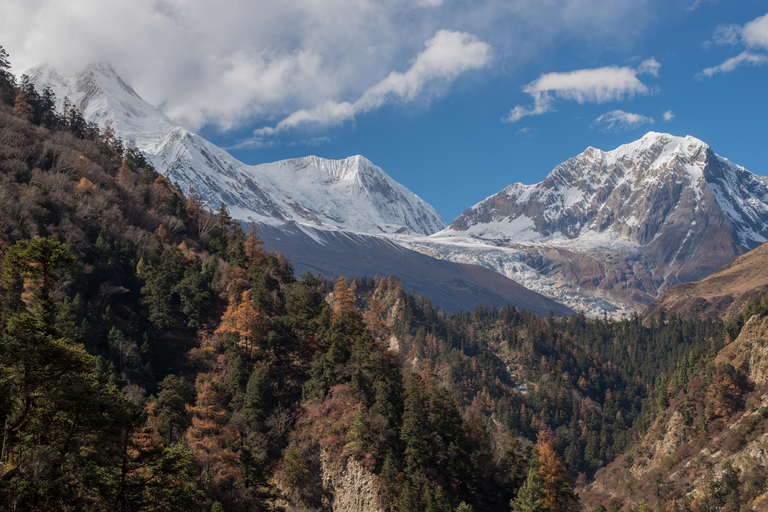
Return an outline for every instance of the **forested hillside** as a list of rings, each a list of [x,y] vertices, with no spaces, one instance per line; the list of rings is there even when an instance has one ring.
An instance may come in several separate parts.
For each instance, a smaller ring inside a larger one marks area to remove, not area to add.
[[[51,91],[38,92],[23,79],[17,85],[7,70],[7,56],[2,51],[0,124],[0,422],[3,426],[0,460],[0,510],[227,510],[571,511],[583,508],[572,486],[589,484],[595,473],[629,448],[665,410],[703,354],[716,354],[728,339],[721,321],[659,317],[644,324],[637,316],[621,321],[542,317],[514,308],[481,308],[448,317],[425,300],[406,292],[395,277],[362,277],[349,282],[308,275],[298,278],[283,255],[263,251],[257,233],[233,222],[223,204],[215,213],[204,209],[195,193],[187,195],[154,171],[140,153],[83,121],[76,109],[56,113]],[[727,326],[737,335],[745,320]]]
[[[654,392],[654,421],[641,440],[626,453],[598,472],[596,480],[583,488],[581,494],[587,504],[609,503],[615,508],[653,509],[683,511],[706,510],[762,510],[767,496],[768,470],[765,448],[768,437],[768,399],[766,384],[766,360],[768,300],[751,302],[739,316],[728,324],[725,343],[697,347],[677,362],[674,369],[661,376]]]

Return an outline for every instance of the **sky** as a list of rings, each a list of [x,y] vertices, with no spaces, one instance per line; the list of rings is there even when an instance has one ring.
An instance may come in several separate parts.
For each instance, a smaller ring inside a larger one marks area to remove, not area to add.
[[[311,154],[334,159],[361,154],[434,206],[448,223],[467,208],[514,182],[540,182],[555,166],[590,146],[607,150],[640,138],[649,130],[699,137],[721,155],[760,175],[768,175],[765,150],[768,145],[768,0],[757,0],[195,0],[0,0],[0,44],[8,51],[15,73],[44,62],[73,73],[91,62],[108,62],[137,93],[175,120],[252,165]]]

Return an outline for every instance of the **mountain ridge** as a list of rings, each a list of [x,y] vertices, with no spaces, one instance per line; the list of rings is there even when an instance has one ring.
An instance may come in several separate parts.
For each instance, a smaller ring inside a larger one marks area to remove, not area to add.
[[[66,96],[87,119],[108,128],[143,152],[158,171],[184,190],[193,189],[211,209],[226,204],[232,217],[245,225],[254,222],[266,247],[284,253],[296,266],[299,275],[307,271],[328,276],[397,275],[409,290],[416,290],[447,311],[469,310],[478,304],[512,305],[544,315],[551,311],[559,315],[573,315],[573,310],[551,299],[525,289],[517,283],[477,266],[440,261],[394,244],[392,239],[376,239],[375,235],[416,233],[429,234],[446,226],[433,208],[360,154],[339,160],[329,160],[314,155],[251,166],[243,164],[217,146],[179,126],[147,103],[107,65],[96,64],[74,77],[65,77],[49,67],[39,67],[31,72],[32,81],[39,88],[51,86],[61,105]],[[428,282],[424,275],[441,286]]]
[[[726,265],[702,280],[678,285],[665,292],[643,312],[644,319],[658,316],[662,311],[667,315],[710,317],[719,317],[726,321],[737,315],[751,299],[762,299],[768,292],[768,278],[764,271],[768,262],[768,244],[763,244]]]
[[[106,64],[91,64],[85,71],[66,77],[47,65],[35,68],[28,73],[37,88],[51,87],[61,104],[66,96],[82,112],[86,120],[96,122],[101,129],[109,127],[126,142],[135,146],[144,153],[159,172],[180,185],[186,191],[193,187],[208,206],[215,208],[223,201],[236,219],[280,225],[290,220],[326,229],[338,229],[366,233],[411,232],[429,234],[443,228],[446,224],[432,206],[397,182],[368,160],[358,155],[340,160],[328,160],[313,156],[251,166],[242,163],[223,150],[196,134],[178,125],[146,102]]]
[[[446,230],[404,244],[437,257],[485,265],[531,288],[595,316],[605,312],[616,316],[642,310],[661,293],[678,284],[701,279],[768,239],[768,188],[764,179],[716,154],[709,145],[692,136],[680,137],[650,131],[642,138],[609,151],[590,148],[554,168],[542,182],[533,185],[513,184],[464,211]],[[595,300],[583,300],[584,294],[595,296]]]

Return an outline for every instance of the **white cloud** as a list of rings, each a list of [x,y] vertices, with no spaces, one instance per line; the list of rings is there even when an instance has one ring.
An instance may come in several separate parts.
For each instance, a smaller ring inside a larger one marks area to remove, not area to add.
[[[661,66],[654,58],[642,62],[637,69],[626,67],[608,67],[578,70],[570,72],[556,72],[545,74],[527,85],[523,90],[533,98],[533,105],[529,106],[516,105],[503,120],[507,122],[516,122],[524,117],[543,114],[554,110],[553,104],[555,99],[570,100],[580,103],[603,103],[631,98],[636,94],[648,94],[652,91],[638,79],[637,74],[650,74],[656,77]]]
[[[534,104],[528,107],[519,105],[515,106],[502,120],[506,122],[512,123],[516,122],[525,117],[544,114],[544,113],[556,111],[552,106],[552,97],[546,93],[539,92],[533,95],[534,100]]]
[[[704,70],[696,75],[697,78],[710,77],[719,73],[727,73],[733,71],[738,67],[746,65],[759,66],[768,63],[768,56],[760,54],[756,54],[745,51],[738,55],[727,60],[720,65],[704,69]]]
[[[768,14],[746,23],[743,29],[741,35],[745,45],[751,48],[756,48],[768,50]]]
[[[702,3],[706,2],[710,3],[714,3],[718,0],[694,0],[692,4],[687,8],[687,10],[692,11],[696,10]]]
[[[253,133],[257,137],[270,136],[302,124],[334,125],[352,119],[358,114],[377,109],[389,101],[409,102],[416,99],[430,82],[437,80],[449,82],[455,79],[463,72],[484,67],[489,63],[491,56],[491,48],[487,43],[480,41],[471,34],[441,30],[433,38],[426,42],[426,49],[415,58],[410,68],[404,72],[392,72],[384,79],[363,92],[359,99],[353,103],[329,101],[311,109],[301,109],[289,115],[274,127],[260,128]]]
[[[1,44],[5,47],[17,72],[46,61],[66,71],[76,71],[93,61],[107,62],[145,99],[194,130],[206,124],[227,128],[260,125],[301,110],[321,109],[327,102],[352,103],[395,70],[409,69],[411,58],[423,49],[423,44],[442,29],[473,34],[493,48],[500,73],[508,73],[548,52],[553,52],[568,44],[569,48],[629,44],[657,20],[658,14],[648,6],[661,0],[606,2],[599,0],[475,0],[468,2],[441,0],[286,0],[228,0],[225,5],[207,0],[3,0],[0,21]]]
[[[631,113],[620,110],[615,110],[606,113],[600,116],[593,121],[592,126],[599,129],[604,132],[623,132],[635,129],[645,124],[653,124],[655,119],[638,114]]]
[[[720,46],[731,45],[736,45],[739,41],[741,36],[742,28],[741,26],[733,24],[721,25],[717,27],[710,43]]]
[[[697,78],[711,77],[716,74],[731,72],[740,66],[761,66],[768,63],[768,20],[768,13],[747,23],[743,27],[738,25],[722,25],[717,28],[712,40],[715,44],[735,46],[740,43],[747,49],[736,56],[728,59],[719,65],[707,68],[696,75]]]
[[[665,122],[669,122],[673,120],[675,116],[675,114],[670,110],[666,111],[662,114],[662,117]]]
[[[655,77],[658,77],[658,72],[662,65],[653,57],[649,58],[651,59],[647,59],[642,62],[641,63],[637,70],[638,74],[649,74]]]

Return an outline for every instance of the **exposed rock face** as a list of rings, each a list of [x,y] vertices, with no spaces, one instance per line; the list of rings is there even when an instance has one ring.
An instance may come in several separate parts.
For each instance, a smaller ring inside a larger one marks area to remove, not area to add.
[[[749,380],[758,386],[768,382],[768,318],[755,315],[746,323],[737,339],[725,347],[717,356],[716,363],[732,365],[736,369],[743,371]]]
[[[380,487],[376,478],[372,473],[366,471],[357,460],[349,459],[333,460],[324,451],[321,457],[322,485],[326,496],[325,508],[334,512],[385,512],[380,500]]]
[[[768,470],[768,316],[755,315],[746,323],[737,339],[722,349],[715,358],[715,366],[730,365],[747,378],[742,405],[723,415],[707,411],[717,399],[718,387],[704,388],[704,371],[694,375],[670,400],[670,407],[659,416],[637,445],[597,473],[594,482],[579,489],[588,510],[615,497],[623,501],[625,507],[642,508],[643,501],[653,509],[670,509],[672,501],[688,498],[700,501],[711,488],[712,482],[722,477],[726,470],[735,469],[739,471],[741,483],[752,481],[748,506],[741,510],[765,510],[768,494],[763,476]],[[695,511],[704,505],[700,502],[692,507]]]
[[[445,230],[430,237],[433,245],[458,245],[464,239],[506,249],[509,261],[522,260],[521,283],[540,291],[525,280],[525,272],[532,270],[545,279],[597,293],[637,310],[642,308],[674,285],[701,279],[768,239],[768,190],[765,180],[715,154],[710,147],[698,139],[651,132],[641,139],[608,152],[592,148],[558,166],[540,183],[532,185],[514,184],[465,211]],[[516,280],[514,271],[505,274]]]
[[[755,298],[762,299],[768,292],[768,274],[765,270],[768,266],[768,244],[764,244],[742,256],[700,281],[678,285],[667,291],[655,301],[642,314],[648,318],[656,316],[663,310],[670,314],[674,314],[685,317],[719,317],[727,321],[741,311],[747,302]]]
[[[548,237],[576,240],[602,233],[614,233],[660,254],[663,261],[688,260],[702,250],[696,248],[702,240],[716,247],[735,245],[751,249],[765,241],[768,234],[768,190],[762,179],[716,155],[708,145],[692,137],[679,137],[651,132],[640,140],[608,152],[592,148],[558,166],[541,183],[533,185],[511,184],[503,191],[468,209],[451,224],[449,230],[489,239],[512,242],[543,241]]]

